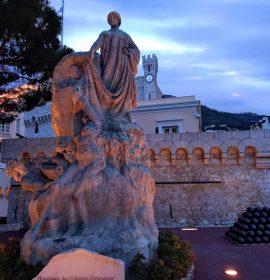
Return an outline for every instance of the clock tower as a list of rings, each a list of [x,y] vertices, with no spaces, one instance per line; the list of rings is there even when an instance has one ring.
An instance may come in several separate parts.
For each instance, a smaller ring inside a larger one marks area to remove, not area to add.
[[[158,61],[158,60],[155,54],[151,55],[153,56],[148,55],[147,56],[142,56],[142,64],[144,73],[144,77],[140,77],[140,82],[139,80],[137,81],[138,87],[138,99],[141,100],[145,100],[160,99],[162,98],[162,94],[157,84]]]

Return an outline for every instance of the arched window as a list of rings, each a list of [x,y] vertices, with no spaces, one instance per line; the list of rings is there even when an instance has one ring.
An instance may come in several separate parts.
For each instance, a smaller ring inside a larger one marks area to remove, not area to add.
[[[244,156],[244,164],[251,165],[255,165],[256,155],[257,151],[255,147],[249,146],[248,145],[245,149]]]
[[[150,158],[151,166],[154,166],[155,164],[155,154],[154,150],[150,149]]]
[[[215,147],[214,147],[210,149],[209,156],[209,163],[212,164],[221,164],[221,161],[222,153],[220,149],[221,148]]]
[[[183,148],[179,148],[178,150],[177,148],[176,155],[176,166],[183,166],[187,165],[188,155],[187,150]]]
[[[202,148],[194,148],[192,152],[192,164],[195,165],[203,165],[204,163],[204,152]]]
[[[227,151],[227,152],[226,164],[238,164],[239,156],[239,152],[238,148],[234,147],[229,147]]]
[[[160,153],[160,164],[163,166],[167,166],[171,165],[171,153],[169,149],[165,148],[161,150]]]

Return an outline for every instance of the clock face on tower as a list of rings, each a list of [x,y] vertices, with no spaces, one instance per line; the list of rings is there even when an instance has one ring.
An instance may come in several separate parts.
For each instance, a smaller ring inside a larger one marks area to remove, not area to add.
[[[148,74],[148,76],[147,74],[145,78],[146,82],[148,82],[149,83],[153,81],[154,79],[153,75],[152,74]]]

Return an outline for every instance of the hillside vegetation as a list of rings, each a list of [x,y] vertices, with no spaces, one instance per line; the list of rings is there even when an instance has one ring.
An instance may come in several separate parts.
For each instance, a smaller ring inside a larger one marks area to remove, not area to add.
[[[262,120],[262,115],[258,115],[254,113],[232,113],[224,112],[213,109],[210,108],[206,106],[202,106],[201,108],[202,112],[202,127],[204,131],[206,126],[215,125],[217,128],[221,125],[226,125],[230,128],[233,129],[233,128],[241,130],[249,130],[251,125],[258,123],[261,118]]]

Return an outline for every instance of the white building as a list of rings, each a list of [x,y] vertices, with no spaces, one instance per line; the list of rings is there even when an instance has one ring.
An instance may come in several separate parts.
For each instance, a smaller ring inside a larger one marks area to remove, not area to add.
[[[8,205],[8,200],[7,196],[8,192],[7,192],[11,182],[11,178],[7,177],[4,172],[6,165],[2,163],[0,163],[0,218],[5,217],[7,217]]]
[[[201,108],[200,101],[196,100],[194,96],[175,97],[167,98],[168,96],[163,95],[157,83],[158,63],[158,58],[154,55],[142,56],[142,63],[144,74],[143,76],[136,77],[136,83],[138,91],[138,107],[131,112],[132,121],[135,122],[144,129],[146,134],[165,133],[198,132],[201,130]],[[33,110],[19,114],[16,120],[10,124],[2,124],[0,128],[1,133],[0,138],[11,138],[24,137],[31,138],[50,137],[54,135],[51,123],[51,104],[49,101],[46,105],[34,108]]]

